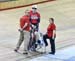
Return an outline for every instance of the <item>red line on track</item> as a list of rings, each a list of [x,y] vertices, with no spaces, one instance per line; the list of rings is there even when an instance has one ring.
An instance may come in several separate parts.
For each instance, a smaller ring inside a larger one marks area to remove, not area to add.
[[[40,4],[48,2],[54,1],[56,0],[49,0],[45,1],[34,3],[26,5],[13,7],[1,9],[0,10],[1,11],[7,10],[20,8],[29,6],[37,4]]]

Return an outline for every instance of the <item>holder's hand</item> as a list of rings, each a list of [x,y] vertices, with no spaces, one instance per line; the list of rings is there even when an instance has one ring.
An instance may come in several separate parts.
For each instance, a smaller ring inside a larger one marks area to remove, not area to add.
[[[20,29],[17,30],[21,32],[24,30],[20,28]]]

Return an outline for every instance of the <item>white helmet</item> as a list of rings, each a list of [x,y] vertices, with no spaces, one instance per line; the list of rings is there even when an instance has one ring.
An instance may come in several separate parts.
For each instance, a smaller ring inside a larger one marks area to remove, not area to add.
[[[32,5],[32,9],[33,8],[37,9],[37,5]]]

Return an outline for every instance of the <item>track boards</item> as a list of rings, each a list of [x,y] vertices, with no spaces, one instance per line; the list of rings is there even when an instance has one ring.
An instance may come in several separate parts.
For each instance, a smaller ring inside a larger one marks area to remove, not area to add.
[[[41,52],[37,51],[38,52],[29,52],[28,54],[24,54],[20,52],[17,52],[17,53],[25,56],[25,58],[33,58],[38,57],[43,55],[47,55],[46,54],[45,52]]]

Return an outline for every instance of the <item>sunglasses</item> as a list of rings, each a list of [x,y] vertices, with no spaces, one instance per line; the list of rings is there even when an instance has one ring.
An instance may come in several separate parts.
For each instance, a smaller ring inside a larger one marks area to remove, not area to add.
[[[34,9],[38,9],[36,8],[31,8]]]

